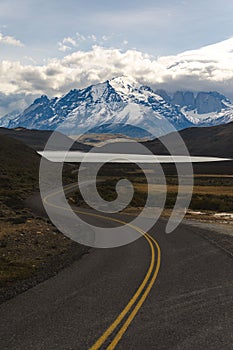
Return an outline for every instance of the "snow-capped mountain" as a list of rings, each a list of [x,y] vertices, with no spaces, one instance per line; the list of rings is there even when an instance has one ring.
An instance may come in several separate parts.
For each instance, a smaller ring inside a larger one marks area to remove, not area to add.
[[[194,92],[188,91],[184,92],[180,91],[175,92],[171,97],[165,91],[161,90],[156,92],[162,95],[165,100],[173,105],[178,105],[180,108],[180,110],[190,122],[196,126],[209,126],[223,124],[233,121],[233,105],[230,100],[223,95],[217,92],[198,92],[195,97]]]
[[[11,120],[15,120],[16,116],[18,116],[20,113],[20,111],[16,110],[14,111],[13,111],[7,114],[2,118],[0,118],[0,126],[2,127],[6,127],[6,129],[9,125],[11,121]]]
[[[4,117],[0,119],[0,126],[11,128],[19,127],[32,128],[43,130],[47,129],[50,130],[58,129],[68,134],[80,134],[88,132],[105,133],[120,133],[138,137],[150,136],[157,137],[176,129],[180,130],[192,126],[207,126],[227,123],[233,120],[233,106],[229,100],[224,96],[216,92],[201,92],[195,95],[193,92],[177,92],[171,96],[162,90],[154,91],[149,86],[142,86],[131,78],[127,77],[120,77],[79,90],[75,89],[60,98],[54,98],[50,99],[44,95],[37,99],[22,113],[15,116],[14,118]]]

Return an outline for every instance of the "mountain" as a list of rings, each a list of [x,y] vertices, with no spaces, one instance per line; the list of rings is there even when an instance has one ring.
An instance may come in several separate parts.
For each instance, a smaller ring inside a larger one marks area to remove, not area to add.
[[[13,121],[20,113],[20,111],[16,110],[13,111],[7,114],[2,118],[0,118],[0,126],[2,127],[6,127],[6,129],[9,125],[12,119]]]
[[[216,92],[202,92],[196,93],[179,91],[171,95],[163,90],[153,91],[150,87],[141,85],[129,77],[120,77],[79,90],[75,89],[60,98],[54,98],[50,99],[44,95],[37,99],[23,112],[13,117],[6,116],[0,119],[0,125],[9,128],[23,127],[30,129],[53,130],[59,127],[59,130],[67,134],[101,133],[124,134],[135,137],[144,137],[148,136],[152,138],[167,134],[175,129],[179,130],[193,126],[207,126],[227,123],[233,120],[233,104],[224,96]]]
[[[223,95],[217,92],[198,92],[195,96],[193,92],[186,91],[186,92],[177,91],[171,98],[170,102],[175,105],[179,105],[181,111],[185,116],[188,120],[196,126],[207,126],[223,124],[233,121],[233,105],[230,100]]]

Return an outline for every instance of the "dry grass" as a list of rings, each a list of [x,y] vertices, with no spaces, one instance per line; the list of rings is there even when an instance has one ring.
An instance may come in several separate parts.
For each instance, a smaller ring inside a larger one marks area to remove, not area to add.
[[[69,248],[71,241],[67,238],[57,232],[52,226],[41,219],[36,219],[32,218],[27,220],[24,224],[14,224],[7,222],[0,222],[0,249],[1,253],[0,262],[0,287],[9,285],[15,281],[27,278],[34,274],[48,259],[49,257],[56,256],[65,252]]]
[[[194,186],[193,191],[194,194],[201,194],[220,195],[233,195],[233,186]],[[136,189],[141,192],[147,192],[147,184],[136,183],[135,186]],[[153,184],[152,186],[151,184],[151,189],[156,192],[160,192],[163,193],[164,189],[162,185],[158,184]],[[173,193],[177,193],[178,189],[178,186],[174,185],[168,185],[167,187],[167,191]],[[185,185],[181,187],[181,193],[187,193],[189,187]]]

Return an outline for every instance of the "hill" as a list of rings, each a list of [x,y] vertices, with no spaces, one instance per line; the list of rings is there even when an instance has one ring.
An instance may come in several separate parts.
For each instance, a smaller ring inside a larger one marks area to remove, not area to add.
[[[0,135],[0,181],[1,185],[0,190],[0,247],[1,251],[0,262],[0,303],[24,291],[45,279],[50,277],[79,257],[87,250],[83,247],[71,241],[58,232],[55,227],[46,220],[31,211],[24,200],[39,190],[38,180],[40,157],[34,150],[20,141],[4,135]]]
[[[189,151],[191,156],[207,156],[227,158],[233,158],[233,148],[232,144],[233,128],[233,122],[227,124],[218,126],[199,128],[188,128],[183,130],[179,132],[187,147]],[[171,134],[164,136],[159,139],[148,141],[144,143],[154,154],[161,154],[165,155],[169,153],[163,145],[162,145],[161,141],[165,143],[169,140],[173,140],[173,132]],[[181,147],[174,142],[173,145],[173,150],[174,154],[182,155],[183,151]]]
[[[233,158],[232,136],[233,134],[233,122],[223,125],[199,128],[189,128],[179,131],[180,134],[184,141],[191,156],[198,156],[228,158]],[[233,174],[233,161],[222,161],[224,162],[193,163],[194,173],[199,174]],[[172,144],[173,154],[182,155],[184,151],[173,141],[173,133],[172,133],[157,139],[142,143],[155,154],[162,155],[168,155],[169,153],[161,142],[162,140],[165,144],[169,140]],[[166,173],[175,174],[175,166],[167,164],[163,166],[166,172]]]
[[[43,150],[50,136],[52,135],[53,131],[47,130],[38,130],[34,129],[30,130],[25,128],[18,128],[12,129],[4,128],[0,128],[0,135],[4,135],[20,141],[29,146],[35,150]],[[54,150],[64,150],[69,149],[70,139],[66,135],[56,132],[59,141],[54,146]],[[73,150],[88,151],[90,147],[79,142],[75,142],[70,149]],[[50,149],[53,150],[53,145]]]
[[[0,164],[1,162],[0,174],[1,188],[0,192],[1,200],[4,193],[6,197],[15,197],[15,202],[17,202],[17,199],[21,194],[23,198],[25,193],[27,194],[37,189],[38,187],[38,174],[40,159],[39,155],[31,148],[20,141],[16,140],[4,135],[0,135]]]

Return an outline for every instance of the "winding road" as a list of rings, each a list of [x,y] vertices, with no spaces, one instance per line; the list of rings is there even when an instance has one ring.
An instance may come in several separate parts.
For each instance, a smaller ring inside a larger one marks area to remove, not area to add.
[[[121,215],[105,216],[82,210],[80,216],[97,225],[114,226],[125,223],[133,230],[138,230],[142,237],[130,244],[121,247],[108,249],[92,249],[78,261],[60,272],[54,277],[2,304],[0,308],[1,316],[1,335],[0,348],[4,350],[37,350],[126,349],[145,350],[150,349],[199,350],[197,349],[226,350],[233,348],[233,262],[231,256],[199,235],[203,229],[183,224],[172,234],[165,234],[166,220],[161,220],[147,233],[136,227],[130,227],[129,217]]]

